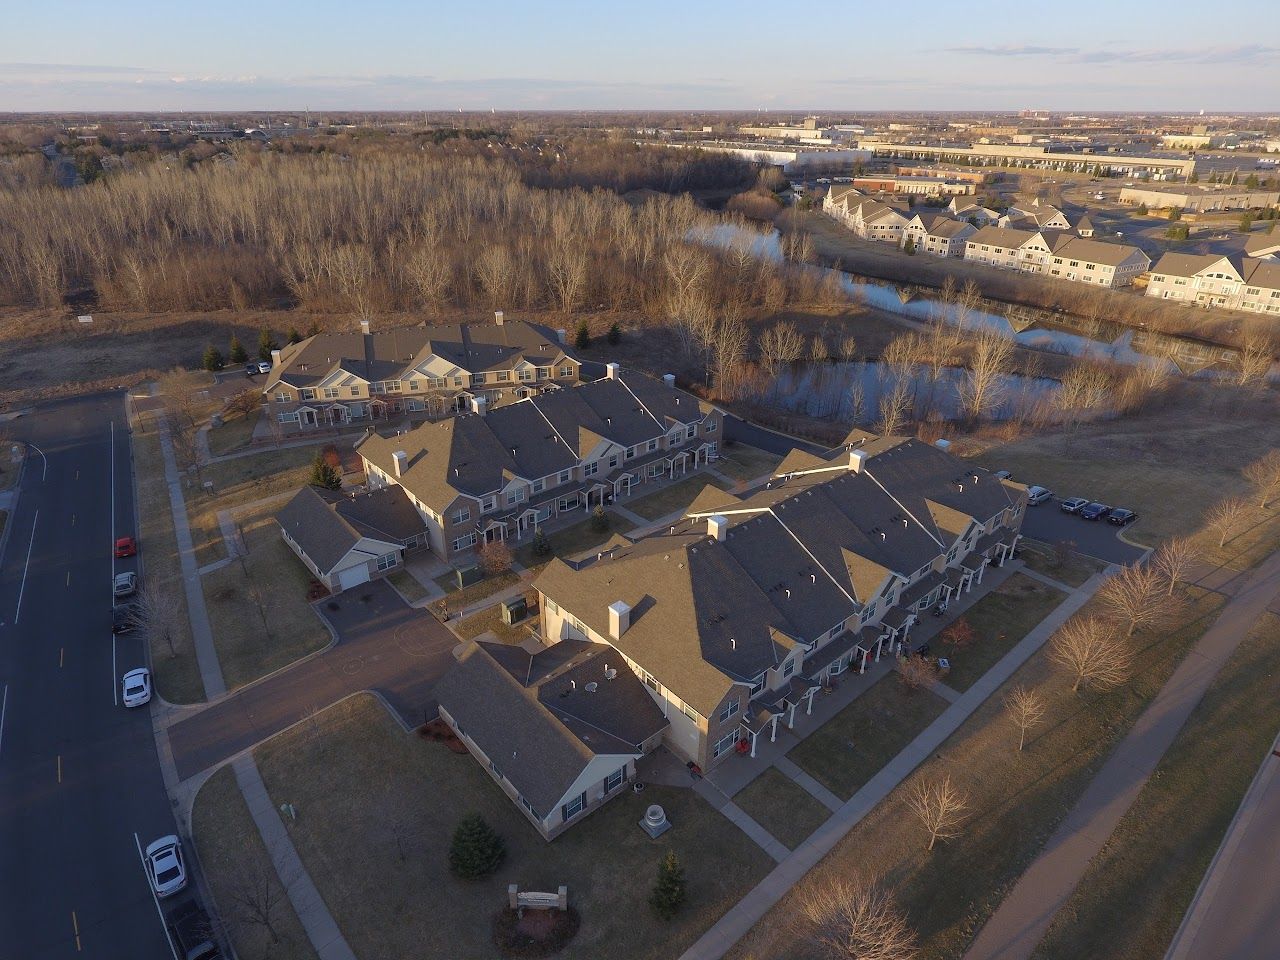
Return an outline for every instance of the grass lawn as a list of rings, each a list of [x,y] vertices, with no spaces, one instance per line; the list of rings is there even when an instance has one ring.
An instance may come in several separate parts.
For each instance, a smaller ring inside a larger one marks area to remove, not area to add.
[[[806,839],[831,816],[831,812],[805,790],[776,768],[771,767],[732,798],[733,802],[788,848],[793,849]]]
[[[428,596],[428,590],[406,569],[401,568],[388,575],[387,580],[411,603],[419,601]]]
[[[215,457],[245,449],[250,445],[255,426],[263,414],[260,408],[247,415],[239,414],[224,414],[224,419],[221,426],[210,428],[207,435],[210,451]]]
[[[502,574],[486,577],[459,590],[454,572],[439,575],[434,580],[446,593],[446,600],[450,612],[455,614],[463,608],[487,598],[498,592],[519,582],[521,577],[513,572],[509,571]]]
[[[1051,545],[1025,538],[1020,541],[1019,548],[1021,558],[1028,568],[1072,587],[1080,587],[1090,576],[1104,568],[1102,564],[1088,557],[1075,553],[1063,563],[1058,563]]]
[[[260,499],[292,493],[307,482],[317,449],[308,447],[265,451],[259,454],[211,464],[203,468],[198,479],[186,491],[186,503],[198,567],[221,559],[227,555],[217,517],[220,510],[233,510]],[[205,481],[213,481],[213,493],[206,493],[200,484]]]
[[[508,626],[502,620],[500,604],[493,604],[460,621],[451,621],[450,623],[455,633],[465,639],[473,639],[489,630],[501,641],[507,643],[518,643],[528,636],[530,629],[537,627],[537,618],[535,612],[518,624]]]
[[[683,511],[709,483],[721,489],[727,489],[727,485],[722,481],[706,473],[698,473],[664,487],[660,490],[624,504],[631,511],[650,521],[654,521],[678,511]]]
[[[888,673],[835,716],[802,741],[787,754],[790,759],[839,797],[848,799],[908,743],[946,709],[948,701],[927,690],[910,691],[895,673]]]
[[[451,960],[485,960],[494,956],[489,918],[505,904],[509,882],[531,890],[554,890],[563,883],[583,922],[577,937],[557,956],[569,960],[594,960],[601,957],[665,960],[677,955],[767,872],[774,862],[693,791],[650,786],[642,795],[625,792],[548,845],[474,759],[404,734],[372,697],[352,698],[268,742],[255,753],[274,803],[291,802],[298,808],[298,820],[286,823],[303,862],[356,954],[362,957],[447,957]],[[506,839],[506,860],[493,876],[478,882],[458,882],[447,869],[447,855],[453,829],[464,814],[478,812]],[[668,850],[675,850],[685,869],[688,902],[672,922],[657,921],[646,904],[660,861]],[[636,825],[649,803],[663,804],[674,828],[654,842]]]
[[[267,849],[253,821],[230,767],[226,766],[211,776],[196,795],[192,815],[193,831],[201,867],[212,889],[220,917],[239,955],[244,958],[268,958],[272,960],[313,960],[316,956],[291,904],[281,888]],[[272,924],[280,940],[273,944],[265,926],[245,920],[245,909],[237,900],[248,895],[254,903],[273,902],[278,904],[272,915]],[[261,897],[253,891],[274,891]]]
[[[1130,681],[1110,691],[1072,693],[1070,680],[1041,650],[983,704],[926,763],[852,829],[831,852],[729,955],[738,959],[798,960],[810,957],[782,922],[806,890],[838,876],[881,875],[897,896],[921,942],[920,960],[961,957],[975,934],[1038,853],[1046,839],[1081,794],[1116,743],[1126,733],[1191,646],[1212,621],[1223,600],[1219,595],[1196,591],[1182,627],[1157,637],[1138,635],[1140,671]],[[927,852],[927,837],[904,800],[916,777],[936,778],[946,773],[968,794],[970,815],[959,836]],[[1046,699],[1046,721],[1033,730],[1024,752],[1016,751],[1017,734],[1001,703],[1011,686],[1020,684],[1039,690]],[[1073,956],[1113,956],[1109,948],[1096,955],[1077,948]],[[1176,833],[1176,822],[1164,828]]]
[[[151,662],[157,693],[169,703],[186,704],[204,701],[205,694],[193,645],[171,506],[159,440],[152,426],[141,422],[132,437],[137,493],[136,509],[146,582],[163,593],[174,598],[180,609],[174,639],[175,656],[164,641],[151,641]]]
[[[311,575],[281,538],[279,529],[266,510],[241,517],[241,528],[249,554],[203,576],[202,582],[219,662],[229,690],[243,685],[328,645],[332,636],[306,601]]]
[[[21,462],[15,463],[7,457],[0,466],[0,492],[7,491],[15,485],[22,468]]]
[[[1065,594],[1020,573],[1015,573],[997,588],[977,602],[963,616],[976,631],[977,639],[968,649],[956,650],[946,643],[938,642],[933,645],[933,655],[949,657],[951,668],[944,682],[958,691],[964,692],[1023,638],[1065,599]]]
[[[0,510],[0,534],[3,534],[4,529],[7,524],[8,510]]]
[[[1280,702],[1280,673],[1274,666],[1280,654],[1280,618],[1265,613],[1248,639],[1238,649],[1212,685],[1101,853],[1097,856],[1034,955],[1038,960],[1071,960],[1084,956],[1105,956],[1114,960],[1161,960],[1275,733],[1275,704]]]
[[[782,457],[740,442],[724,446],[714,466],[721,473],[741,482],[748,482],[771,473],[781,461]]]
[[[540,557],[534,553],[531,536],[512,552],[516,562],[532,572],[538,571],[554,557],[570,558],[586,552],[604,543],[616,533],[626,533],[635,528],[634,523],[612,510],[606,510],[610,525],[603,531],[595,531],[589,518],[547,535],[552,551],[551,555]]]

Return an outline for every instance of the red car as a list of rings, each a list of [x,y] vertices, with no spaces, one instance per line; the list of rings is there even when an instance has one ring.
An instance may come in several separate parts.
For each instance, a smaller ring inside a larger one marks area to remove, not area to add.
[[[115,544],[115,558],[125,558],[134,556],[137,552],[137,545],[135,539],[130,536],[118,538]]]

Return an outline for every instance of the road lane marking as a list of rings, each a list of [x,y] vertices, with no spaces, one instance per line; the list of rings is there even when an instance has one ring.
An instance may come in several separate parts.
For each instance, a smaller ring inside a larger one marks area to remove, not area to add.
[[[71,526],[75,527],[76,519],[76,515],[72,513],[71,518]]]
[[[2,749],[3,737],[3,730],[5,715],[7,711],[7,697],[8,685],[6,683],[3,694],[3,699],[0,703],[0,749]]]
[[[43,463],[42,476],[42,482],[47,480],[48,461],[43,451],[34,444],[28,441],[28,446],[32,447],[42,458]]]
[[[71,582],[71,573],[68,569],[66,579],[66,586],[70,588]]]
[[[64,663],[65,648],[60,648],[59,667],[62,668]]]
[[[146,859],[137,834],[135,831],[133,836],[140,860],[144,870],[144,878],[151,893],[161,925],[171,950],[173,960],[179,960],[177,951],[171,936],[162,910],[160,906],[159,899],[147,875]]]
[[[57,780],[59,784],[62,783],[62,764],[61,757],[59,754],[57,757]]]
[[[19,621],[21,607],[29,565],[39,513],[38,508],[34,517],[28,551],[24,565],[24,569],[15,611],[14,624],[16,625]]]
[[[78,928],[78,920],[74,909],[71,913],[73,924],[73,929],[75,937],[76,948],[78,952],[82,952],[81,941]]]

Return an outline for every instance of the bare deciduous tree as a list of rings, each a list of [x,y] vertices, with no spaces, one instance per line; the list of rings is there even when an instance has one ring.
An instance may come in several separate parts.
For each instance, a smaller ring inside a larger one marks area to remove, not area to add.
[[[890,893],[874,878],[867,880],[840,878],[834,881],[808,884],[801,895],[795,925],[796,936],[814,943],[829,960],[911,960],[917,955],[916,938],[904,914],[896,905]]]
[[[898,669],[903,683],[911,690],[930,688],[938,682],[940,674],[938,668],[934,662],[920,655],[899,656],[898,663]]]
[[[1023,749],[1028,731],[1043,720],[1046,708],[1043,696],[1036,690],[1019,685],[1014,687],[1004,699],[1004,704],[1008,715],[1019,731],[1018,749],[1020,753]]]
[[[952,781],[949,774],[944,774],[939,780],[929,780],[922,776],[916,779],[907,793],[906,802],[925,827],[929,835],[928,849],[932,850],[939,839],[949,839],[959,835],[959,828],[968,809],[968,795]]]
[[[1244,478],[1255,488],[1259,502],[1259,508],[1265,510],[1271,500],[1280,494],[1280,451],[1273,449],[1263,456],[1247,465],[1243,471]]]
[[[1154,554],[1150,562],[1151,566],[1166,583],[1166,596],[1172,596],[1178,583],[1184,581],[1199,561],[1201,554],[1193,539],[1188,537],[1165,540]]]
[[[895,378],[892,387],[886,391],[882,391],[879,398],[877,432],[886,435],[896,434],[906,425],[912,406],[909,382]]]
[[[1223,547],[1227,539],[1232,536],[1250,510],[1245,500],[1239,497],[1230,497],[1219,502],[1208,511],[1205,518],[1206,527],[1218,536],[1218,548]]]
[[[1069,671],[1073,679],[1073,691],[1078,691],[1083,683],[1102,689],[1116,685],[1128,678],[1132,660],[1132,654],[1126,641],[1118,635],[1110,623],[1093,616],[1076,616],[1059,628],[1051,641],[1049,654],[1052,660]]]
[[[1008,368],[1014,352],[1014,341],[1006,333],[986,327],[971,342],[969,368],[959,390],[964,411],[971,419],[978,419],[996,406],[1001,398],[1003,377]]]
[[[794,325],[788,321],[783,321],[769,328],[759,339],[758,344],[762,358],[771,372],[776,372],[777,366],[797,362],[804,353],[804,337]]]
[[[134,617],[135,623],[153,645],[157,642],[168,648],[170,657],[177,657],[184,634],[182,630],[184,611],[176,593],[160,589],[153,581],[147,581],[137,595]]]
[[[1131,636],[1139,627],[1148,628],[1156,627],[1166,622],[1173,615],[1172,600],[1162,588],[1160,573],[1147,564],[1136,563],[1125,567],[1105,581],[1098,593],[1098,600],[1113,618],[1126,625],[1126,635]]]
[[[1236,382],[1244,387],[1258,388],[1265,384],[1267,375],[1272,364],[1272,345],[1266,337],[1254,334],[1246,337],[1240,349],[1239,358],[1240,366]]]
[[[285,878],[280,877],[270,862],[257,857],[253,857],[241,862],[230,891],[230,899],[233,906],[233,920],[251,926],[262,928],[269,937],[272,944],[281,943],[281,936],[278,928],[286,911],[287,897]]]

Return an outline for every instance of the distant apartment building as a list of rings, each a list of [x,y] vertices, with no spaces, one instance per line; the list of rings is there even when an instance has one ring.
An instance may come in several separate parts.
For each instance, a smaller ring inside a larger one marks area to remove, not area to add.
[[[1173,190],[1163,190],[1135,187],[1123,187],[1120,193],[1119,202],[1135,206],[1144,205],[1150,210],[1172,208],[1188,212],[1204,212],[1242,210],[1280,206],[1280,191],[1265,191],[1216,187],[1212,185],[1190,185],[1183,189]]]
[[[988,226],[979,230],[966,240],[965,259],[998,267],[1112,288],[1129,285],[1150,266],[1150,259],[1137,247],[1082,238],[1069,233]]]
[[[831,188],[823,202],[823,211],[838,220],[861,238],[881,242],[900,244],[903,230],[910,216],[910,208],[905,201],[889,201],[871,198],[852,186]]]
[[[1055,152],[1045,146],[979,143],[967,145],[932,145],[905,143],[883,140],[863,139],[858,142],[859,149],[872,151],[875,156],[891,159],[923,160],[978,166],[993,166],[1055,170],[1086,173],[1098,166],[1114,174],[1188,177],[1195,172],[1195,158],[1181,159],[1127,155],[1115,153]]]
[[[1162,299],[1193,303],[1206,307],[1214,307],[1275,315],[1280,313],[1280,261],[1256,257],[1252,257],[1166,253],[1151,269],[1145,295]]]
[[[481,406],[491,408],[530,396],[550,387],[572,384],[579,380],[580,363],[564,344],[564,332],[521,321],[509,321],[498,311],[494,323],[412,327],[372,332],[364,321],[359,332],[318,334],[274,352],[272,369],[263,388],[269,416],[283,428],[303,432],[319,428],[366,423],[395,416],[440,416]]]
[[[881,176],[877,177],[854,177],[853,186],[859,190],[921,196],[962,196],[973,195],[976,191],[975,183],[965,180],[955,180],[939,177],[917,176]]]

